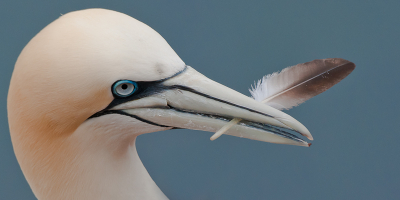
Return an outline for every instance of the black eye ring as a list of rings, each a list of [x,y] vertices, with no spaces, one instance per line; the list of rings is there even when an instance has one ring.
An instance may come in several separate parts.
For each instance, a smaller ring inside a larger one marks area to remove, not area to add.
[[[137,83],[133,81],[127,80],[122,80],[115,82],[112,87],[112,93],[117,97],[127,97],[131,95],[137,91],[138,87]]]

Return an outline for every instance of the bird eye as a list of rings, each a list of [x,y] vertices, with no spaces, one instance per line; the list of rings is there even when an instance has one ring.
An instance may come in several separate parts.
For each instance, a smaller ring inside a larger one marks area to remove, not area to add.
[[[137,88],[137,83],[134,82],[129,80],[120,80],[113,84],[112,90],[113,94],[118,97],[127,97],[131,95],[136,91],[138,87]]]

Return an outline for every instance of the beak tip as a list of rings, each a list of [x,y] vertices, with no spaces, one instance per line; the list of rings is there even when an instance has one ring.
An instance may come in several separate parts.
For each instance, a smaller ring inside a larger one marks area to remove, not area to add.
[[[311,134],[310,135],[306,135],[307,138],[312,141],[314,140]]]
[[[308,143],[308,147],[310,147],[312,144],[313,143]]]
[[[308,129],[304,126],[300,128],[296,131],[299,131],[299,133],[307,138],[312,141],[313,139],[313,137]]]
[[[297,130],[301,135],[312,141],[314,140],[312,135],[311,134],[307,129],[302,129],[304,130]]]
[[[278,120],[292,129],[298,132],[302,135],[309,139],[309,140],[313,140],[313,138],[309,130],[302,124],[295,119],[289,116],[288,118],[279,118]]]

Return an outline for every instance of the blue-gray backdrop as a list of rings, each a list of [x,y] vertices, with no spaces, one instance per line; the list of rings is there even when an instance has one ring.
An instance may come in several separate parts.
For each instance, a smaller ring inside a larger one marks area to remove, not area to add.
[[[207,1],[90,0],[46,1],[14,0],[0,0],[0,199],[10,200],[35,199],[19,167],[14,155],[8,129],[6,103],[8,87],[14,64],[20,52],[30,39],[45,26],[63,14],[76,10],[95,7],[107,8],[125,13],[144,22],[160,33],[185,62],[210,78],[248,95],[250,84],[264,75],[295,64],[322,58],[339,57],[353,61],[358,67],[343,81],[326,92],[287,112],[308,127],[316,140],[310,148],[271,144],[228,136],[224,136],[213,142],[208,139],[213,133],[187,130],[176,130],[147,134],[139,137],[137,143],[139,154],[152,177],[165,194],[172,199],[319,199],[397,199],[400,195],[399,114],[400,37],[400,1],[339,0],[331,1],[291,1],[287,0],[273,1],[239,1],[235,0]]]

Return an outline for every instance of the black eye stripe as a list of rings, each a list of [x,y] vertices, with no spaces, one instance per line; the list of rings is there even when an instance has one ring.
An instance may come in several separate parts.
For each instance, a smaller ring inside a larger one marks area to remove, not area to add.
[[[180,74],[186,70],[188,66],[186,65],[183,70],[182,70],[175,74],[167,78],[156,81],[139,81],[137,82],[129,80],[119,80],[114,83],[111,87],[111,90],[113,94],[114,98],[114,99],[107,108],[110,108],[119,104],[124,103],[124,102],[142,98],[158,92],[164,90],[163,87],[160,88],[163,82]],[[132,83],[135,87],[133,92],[128,95],[120,95],[116,92],[116,88],[118,85],[122,89],[124,89],[124,84],[130,84],[128,83]]]
[[[114,100],[104,109],[106,110],[115,106],[126,102],[135,100],[143,98],[163,91],[170,88],[169,87],[162,84],[165,81],[169,79],[166,79],[161,81],[143,82],[135,82],[136,84],[136,90],[131,95],[123,97],[119,96],[118,96],[114,94]]]

